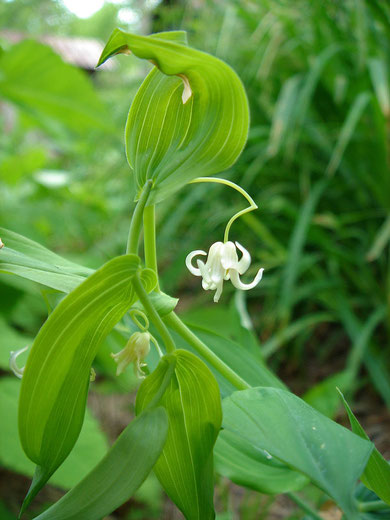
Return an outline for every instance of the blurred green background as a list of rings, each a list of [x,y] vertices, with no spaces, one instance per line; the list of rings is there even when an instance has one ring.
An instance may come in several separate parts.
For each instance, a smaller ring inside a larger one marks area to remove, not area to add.
[[[208,249],[213,241],[221,240],[227,219],[246,204],[237,193],[223,186],[191,185],[157,207],[158,250],[163,291],[181,298],[178,309],[194,324],[206,323],[210,329],[226,333],[226,320],[236,312],[255,332],[262,355],[289,387],[329,416],[338,414],[338,400],[333,387],[338,384],[354,398],[357,413],[385,456],[390,459],[389,379],[390,293],[390,4],[379,0],[295,0],[191,0],[109,0],[0,0],[0,224],[86,266],[97,267],[113,256],[124,253],[133,200],[132,176],[124,154],[123,133],[130,102],[150,67],[134,57],[120,56],[98,71],[93,70],[103,45],[115,27],[143,34],[179,28],[188,31],[190,45],[219,56],[237,71],[247,90],[251,111],[251,127],[248,143],[238,162],[224,176],[239,184],[252,195],[260,209],[233,224],[231,239],[240,241],[252,254],[253,263],[248,278],[260,267],[266,268],[263,280],[254,291],[237,295],[226,285],[218,307],[185,268],[185,256],[194,249]],[[40,287],[12,276],[0,274],[0,415],[2,423],[0,458],[1,519],[13,518],[28,483],[32,467],[20,450],[16,436],[16,409],[18,382],[8,372],[8,352],[30,343],[48,313]],[[76,482],[105,451],[107,437],[112,441],[129,419],[135,381],[130,375],[116,380],[108,351],[117,338],[109,337],[107,351],[98,358],[98,378],[89,404],[93,412],[71,462],[52,482],[64,489]],[[217,480],[217,506],[222,518],[300,518],[292,505],[231,486],[225,479]],[[151,477],[133,501],[114,514],[113,518],[180,518]],[[41,500],[39,508],[60,496],[54,487]]]

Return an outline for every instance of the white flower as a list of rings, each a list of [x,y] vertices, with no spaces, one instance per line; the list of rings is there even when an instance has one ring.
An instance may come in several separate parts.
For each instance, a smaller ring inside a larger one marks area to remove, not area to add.
[[[142,379],[146,376],[141,369],[147,365],[142,362],[150,352],[150,346],[151,334],[147,332],[135,332],[131,336],[126,345],[121,351],[115,354],[111,353],[112,356],[117,364],[118,364],[116,374],[118,376],[122,373],[130,363],[134,363],[134,372],[138,378]]]
[[[228,241],[227,243],[219,242],[214,243],[210,248],[206,263],[199,259],[197,261],[198,268],[194,267],[191,260],[196,256],[200,255],[207,256],[207,253],[201,250],[197,250],[190,253],[186,259],[186,265],[190,272],[196,276],[202,276],[202,289],[209,290],[216,290],[214,297],[214,302],[218,302],[223,290],[223,281],[230,279],[232,283],[237,289],[246,290],[252,289],[260,282],[263,272],[263,267],[259,270],[252,283],[248,284],[241,283],[240,276],[248,270],[251,262],[250,253],[237,242]],[[240,261],[238,258],[236,247],[241,251],[242,255]]]

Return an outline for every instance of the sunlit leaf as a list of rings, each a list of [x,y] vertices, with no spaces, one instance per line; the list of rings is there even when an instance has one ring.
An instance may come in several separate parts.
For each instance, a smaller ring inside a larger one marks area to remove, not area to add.
[[[210,55],[187,46],[184,32],[159,33],[149,36],[138,36],[116,29],[112,34],[99,61],[99,65],[115,54],[132,52],[137,57],[151,61],[156,67],[148,75],[134,99],[129,113],[126,130],[127,157],[134,172],[137,187],[141,188],[150,177],[155,181],[151,197],[160,200],[195,177],[215,174],[230,167],[241,153],[247,139],[249,116],[248,104],[244,88],[236,73],[225,63]]]
[[[167,410],[169,421],[169,430],[166,444],[154,470],[160,482],[169,496],[181,510],[188,520],[206,520],[214,518],[213,495],[213,449],[221,424],[221,406],[219,390],[215,378],[203,362],[193,354],[182,350],[178,350],[173,354],[164,357],[157,368],[142,384],[137,395],[136,408],[137,415],[150,404],[154,399]],[[168,375],[169,380],[165,391],[161,397],[155,398]]]
[[[36,518],[40,520],[100,520],[128,500],[143,482],[152,469],[161,453],[167,436],[168,424],[167,415],[162,407],[143,413],[131,422],[118,438],[107,454],[101,461],[82,481],[55,504]]]
[[[133,277],[139,273],[148,292],[152,290],[156,282],[154,271],[145,269],[141,271],[139,258],[133,254],[112,259],[93,274],[59,303],[37,335],[28,358],[22,382],[19,411],[19,429],[22,446],[29,458],[37,464],[37,470],[25,504],[29,502],[68,455],[78,437],[83,420],[92,362],[101,344],[110,331],[137,299],[132,283]]]
[[[88,276],[93,273],[93,270],[79,265],[69,261],[56,254],[39,244],[23,236],[4,228],[0,228],[0,237],[5,246],[0,249],[0,272],[11,273],[63,292],[68,293],[76,287]]]

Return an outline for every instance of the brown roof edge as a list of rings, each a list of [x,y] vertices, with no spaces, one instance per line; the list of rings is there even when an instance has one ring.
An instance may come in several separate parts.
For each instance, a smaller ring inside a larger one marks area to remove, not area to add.
[[[22,32],[5,29],[0,30],[0,31],[0,36],[12,43],[17,43],[26,39],[34,39],[48,45],[66,62],[70,64],[89,71],[93,71],[105,46],[99,39],[83,37],[75,37],[53,36],[49,35],[36,37]],[[115,60],[110,60],[101,65],[98,70],[114,70],[116,66]]]

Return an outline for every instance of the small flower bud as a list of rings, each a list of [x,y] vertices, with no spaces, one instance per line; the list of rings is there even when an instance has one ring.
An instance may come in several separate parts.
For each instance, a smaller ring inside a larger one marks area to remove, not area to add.
[[[150,345],[151,335],[147,332],[135,332],[131,336],[126,345],[121,351],[115,354],[111,352],[111,355],[117,364],[118,364],[116,374],[117,376],[124,372],[127,366],[132,363],[134,364],[134,372],[138,378],[143,379],[145,376],[141,368],[147,366],[142,361],[146,358],[150,351]]]

